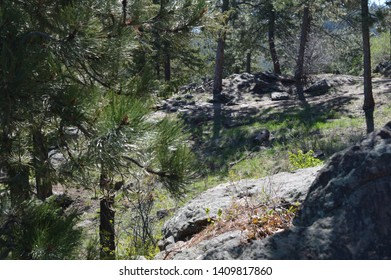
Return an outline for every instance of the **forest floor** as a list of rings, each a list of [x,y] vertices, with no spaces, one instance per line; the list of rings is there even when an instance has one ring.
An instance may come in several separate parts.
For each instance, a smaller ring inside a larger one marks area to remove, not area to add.
[[[223,127],[217,141],[213,136],[213,119],[206,117],[213,114],[213,104],[207,101],[212,96],[211,92],[206,91],[196,96],[197,101],[191,105],[204,107],[199,120],[193,118],[191,122],[187,122],[189,115],[188,106],[173,110],[157,110],[152,117],[157,119],[167,115],[178,116],[184,119],[194,146],[194,151],[200,163],[200,176],[190,187],[190,192],[181,203],[166,199],[164,194],[162,201],[157,202],[151,214],[155,216],[158,210],[172,210],[203,191],[223,182],[248,178],[258,178],[284,171],[289,171],[291,168],[288,157],[288,152],[316,150],[321,152],[323,161],[333,154],[356,142],[365,135],[365,122],[363,110],[363,78],[350,76],[327,74],[316,76],[316,80],[325,79],[336,81],[328,93],[317,96],[306,95],[307,101],[306,106],[294,97],[287,100],[273,101],[266,95],[244,94],[241,102],[222,108],[223,112],[229,110],[229,122]],[[85,246],[98,245],[99,201],[96,192],[79,188],[66,188],[59,185],[53,190],[57,195],[66,192],[73,200],[74,204],[83,214],[79,224],[87,234]],[[375,125],[378,129],[391,120],[391,79],[382,77],[373,77],[373,92],[376,105],[375,114]],[[126,230],[122,236],[126,239],[129,216],[126,214],[130,206],[126,200],[118,200],[116,224],[118,232]],[[254,143],[253,138],[263,129],[269,130],[274,141],[267,143]],[[153,217],[156,228],[155,237],[159,237],[159,232],[164,220]],[[170,100],[179,100],[183,97],[175,95]],[[243,115],[243,111],[250,114]]]

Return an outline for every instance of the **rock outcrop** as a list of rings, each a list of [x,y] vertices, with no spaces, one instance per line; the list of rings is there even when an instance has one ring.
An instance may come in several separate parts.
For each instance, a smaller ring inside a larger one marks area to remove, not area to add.
[[[301,209],[295,219],[292,227],[261,240],[244,243],[240,241],[240,232],[234,231],[200,242],[196,246],[176,252],[172,257],[178,259],[391,259],[391,194],[391,121],[381,130],[370,134],[358,144],[334,155],[320,171],[309,189]],[[165,229],[166,237],[173,236],[175,240],[180,240],[179,229],[185,228],[179,225],[179,215],[190,221],[196,217],[190,212],[190,208],[187,206],[176,215],[172,221],[167,223]],[[210,191],[200,196],[205,198],[209,196],[209,202],[218,201],[213,197],[219,189],[225,188],[222,186]],[[300,195],[293,198],[300,200]],[[286,191],[292,183],[288,183]],[[303,181],[307,177],[302,176]]]
[[[379,73],[384,76],[386,77],[390,77],[391,75],[391,61],[385,61],[380,63],[375,67],[375,68],[373,72],[375,73]]]
[[[213,120],[216,108],[216,106],[220,106],[223,127],[228,128],[250,123],[252,120],[257,119],[262,116],[262,110],[273,107],[286,109],[290,107],[294,108],[296,105],[295,100],[297,99],[294,78],[287,75],[279,75],[267,72],[251,74],[247,73],[229,75],[223,80],[222,91],[219,97],[214,100],[212,97],[213,85],[213,80],[205,80],[202,84],[198,85],[194,83],[181,87],[178,93],[157,105],[158,111],[164,114],[179,114],[185,122],[195,125]],[[337,87],[357,82],[357,78],[351,76],[341,75],[323,75],[318,77],[313,77],[306,90],[306,96],[311,97],[322,94],[333,93],[331,89]]]
[[[263,196],[272,198],[288,204],[293,204],[297,202],[303,202],[308,190],[320,167],[316,167],[306,169],[298,170],[292,173],[284,172],[269,177],[258,179],[249,179],[233,182],[225,183],[206,191],[177,211],[172,218],[165,223],[163,227],[163,231],[164,239],[159,243],[162,250],[166,249],[169,251],[176,243],[188,240],[195,234],[201,231],[208,224],[208,220],[217,218],[219,210],[224,212],[236,201],[240,199],[259,199]],[[233,234],[228,234],[224,237],[219,237],[218,240],[226,238],[237,241],[241,238],[237,232]],[[210,243],[204,242],[208,247],[210,247]],[[222,242],[217,243],[222,244]]]

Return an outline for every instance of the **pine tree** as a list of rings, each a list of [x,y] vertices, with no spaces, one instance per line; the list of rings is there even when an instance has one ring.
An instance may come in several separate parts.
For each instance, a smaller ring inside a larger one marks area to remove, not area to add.
[[[308,41],[308,37],[311,21],[310,9],[309,4],[305,4],[303,11],[301,31],[300,40],[300,44],[298,52],[297,62],[295,70],[296,89],[299,100],[305,101],[303,85],[304,73],[304,63],[306,46]]]
[[[370,26],[370,17],[368,5],[368,0],[361,0],[362,31],[363,48],[364,64],[364,101],[363,108],[365,115],[367,129],[367,133],[373,132],[374,128],[374,111],[375,105],[373,97],[372,89],[371,64],[370,39],[370,34],[369,30]]]
[[[101,192],[100,227],[101,258],[115,258],[115,252],[115,194],[141,175],[148,174],[157,178],[175,195],[179,195],[190,174],[191,154],[185,143],[180,129],[173,130],[176,126],[174,122],[163,121],[153,125],[145,120],[150,110],[154,83],[149,75],[151,62],[147,60],[155,52],[150,43],[148,30],[158,30],[157,18],[149,17],[155,14],[148,9],[150,1],[135,2],[131,7],[126,1],[90,1],[81,3],[72,1],[36,1],[27,2],[2,1],[1,10],[2,19],[0,33],[1,39],[1,82],[0,86],[1,102],[1,151],[3,162],[9,177],[8,187],[16,205],[30,194],[29,179],[30,171],[35,178],[36,195],[43,200],[52,194],[52,185],[58,181],[91,187],[98,183]],[[60,168],[54,168],[48,154],[50,149],[56,149],[64,156],[65,162]],[[170,32],[179,31],[182,27],[181,21]],[[69,135],[69,128],[77,131],[76,138]]]

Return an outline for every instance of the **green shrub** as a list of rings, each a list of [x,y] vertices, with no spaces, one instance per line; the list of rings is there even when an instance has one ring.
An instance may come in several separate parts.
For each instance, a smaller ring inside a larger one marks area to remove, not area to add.
[[[383,32],[378,35],[371,38],[371,50],[372,66],[373,70],[379,63],[389,60],[390,56],[390,36],[389,32]]]
[[[33,200],[22,204],[16,209],[11,209],[7,212],[1,212],[1,223],[0,227],[4,229],[1,238],[8,248],[3,248],[3,258],[20,259],[50,260],[55,259],[69,259],[76,258],[76,250],[80,244],[82,230],[75,227],[79,216],[75,211],[65,214],[61,208],[52,200],[44,202]]]
[[[291,152],[287,152],[289,153],[289,161],[291,166],[291,170],[299,169],[317,166],[323,164],[323,161],[314,157],[314,152],[311,150],[306,153],[299,149],[296,154]]]

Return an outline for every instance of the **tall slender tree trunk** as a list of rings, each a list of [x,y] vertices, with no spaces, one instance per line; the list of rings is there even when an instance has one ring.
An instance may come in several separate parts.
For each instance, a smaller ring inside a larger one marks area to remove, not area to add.
[[[304,8],[303,12],[302,25],[301,30],[300,43],[295,74],[296,87],[299,100],[305,100],[304,91],[303,79],[304,77],[304,69],[305,51],[308,39],[308,36],[310,28],[310,23],[311,19],[309,6],[307,4]]]
[[[44,200],[53,194],[52,189],[52,184],[50,167],[48,155],[48,147],[47,140],[45,136],[40,129],[36,129],[33,133],[33,144],[34,164],[35,178],[36,184],[37,196],[39,199]]]
[[[220,33],[217,43],[217,48],[216,55],[214,76],[213,91],[213,108],[214,112],[213,129],[213,137],[216,141],[219,137],[222,124],[222,106],[220,100],[220,96],[222,89],[222,84],[224,63],[224,59],[225,39],[226,35],[224,29]],[[223,0],[222,13],[223,13],[229,10],[229,0]]]
[[[113,209],[114,205],[114,196],[104,198],[100,200],[100,223],[99,227],[100,245],[100,259],[105,260],[110,259],[114,260],[116,258],[115,249],[115,231],[114,227],[115,217],[115,210]]]
[[[224,65],[224,59],[225,39],[226,35],[224,30],[223,29],[220,33],[217,43],[217,47],[215,65],[214,75],[213,96],[213,101],[217,101],[222,90],[223,69]],[[222,14],[229,10],[229,0],[223,0],[222,10]]]
[[[252,55],[250,50],[249,50],[246,55],[246,71],[247,73],[251,73],[251,59]]]
[[[268,39],[270,54],[272,59],[274,72],[276,74],[281,74],[280,62],[279,61],[275,45],[275,20],[276,14],[274,10],[273,11],[273,6],[271,3],[270,5],[268,28]]]
[[[8,172],[9,181],[8,184],[10,191],[11,204],[12,206],[16,206],[28,199],[29,199],[30,195],[29,174],[29,168],[27,167],[22,167],[18,168],[8,168],[7,172]]]
[[[223,74],[224,52],[224,42],[225,38],[223,38],[223,34],[219,39],[217,43],[216,61],[214,81],[213,84],[213,136],[214,140],[219,138],[222,125],[222,107],[220,97],[221,92],[223,88]]]
[[[371,65],[370,44],[370,31],[369,33],[370,24],[369,20],[370,20],[368,5],[368,0],[361,0],[362,22],[362,35],[363,43],[364,65],[364,102],[363,109],[365,113],[367,132],[368,134],[374,130],[374,112],[375,104],[372,91]]]
[[[171,59],[169,51],[165,51],[164,56],[164,73],[165,81],[171,81]]]
[[[159,81],[160,79],[160,67],[159,56],[156,56],[156,63],[155,61],[156,65],[155,63],[156,76]]]
[[[216,101],[219,99],[219,96],[222,90],[223,69],[224,63],[224,55],[225,39],[225,35],[221,34],[218,40],[216,55],[215,66],[214,78],[213,91],[213,100]]]
[[[126,23],[127,15],[127,0],[123,0],[122,3],[122,7],[123,25],[127,24]]]
[[[109,193],[110,183],[108,177],[103,171],[100,176],[100,189],[104,194],[100,201],[100,222],[99,227],[100,249],[100,258],[105,260],[110,259],[116,259],[115,250],[115,219],[114,200],[115,196],[107,193]]]

